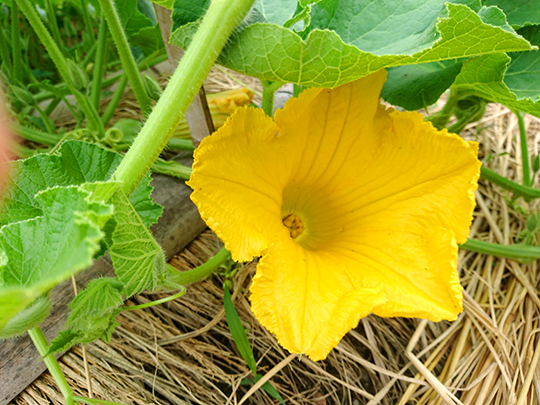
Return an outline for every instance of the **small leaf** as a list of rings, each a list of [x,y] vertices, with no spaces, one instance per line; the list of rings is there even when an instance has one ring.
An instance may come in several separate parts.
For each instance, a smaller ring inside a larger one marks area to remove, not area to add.
[[[256,363],[245,331],[233,303],[227,286],[224,286],[224,307],[228,326],[234,341],[243,359],[254,374],[256,373]]]
[[[78,294],[70,304],[71,311],[67,321],[65,329],[52,341],[49,349],[49,353],[54,353],[66,350],[77,343],[84,344],[88,343],[100,338],[108,342],[113,330],[119,325],[115,320],[116,316],[120,313],[123,302],[122,292],[123,284],[116,278],[93,279],[84,290]]]
[[[142,30],[148,27],[152,27],[155,25],[153,21],[139,10],[138,4],[138,0],[115,0],[115,3],[118,14],[126,35],[128,39],[137,34]]]
[[[205,14],[210,4],[210,0],[175,0],[174,2],[172,15],[171,17],[173,22],[172,31],[176,30],[179,27],[198,20]]]
[[[168,9],[171,10],[173,7],[174,0],[150,0],[154,3],[158,5]]]
[[[113,247],[111,254],[121,280],[126,282],[125,290],[131,295],[144,289],[155,289],[165,280],[165,260],[163,252],[147,228],[160,216],[161,208],[150,200],[149,175],[145,178],[134,194],[133,203],[117,190],[120,183],[108,180],[121,159],[117,154],[109,152],[97,146],[71,140],[62,145],[58,155],[39,155],[13,164],[13,184],[5,197],[1,220],[4,226],[0,228],[0,272],[0,332],[11,319],[30,305],[34,300],[71,275],[90,265],[95,254],[104,254],[106,243]],[[66,341],[76,338],[66,333],[63,337]]]
[[[117,224],[112,235],[112,244],[109,252],[118,278],[124,285],[123,293],[129,296],[139,293],[146,289],[155,290],[165,282],[167,272],[165,256],[162,249],[137,213],[134,207],[119,189],[109,201],[115,205],[115,219]]]
[[[280,402],[281,404],[286,405],[286,404],[275,387],[269,382],[271,381],[268,381],[263,384],[261,388],[262,388],[272,397]],[[255,382],[258,382],[263,376],[259,374],[256,374],[255,378]]]
[[[96,145],[79,141],[68,141],[62,144],[57,155],[42,154],[26,159],[15,162],[10,173],[10,182],[15,185],[9,188],[5,193],[3,200],[4,205],[0,214],[0,225],[29,219],[42,215],[41,210],[34,196],[41,191],[56,186],[80,185],[87,182],[101,182],[108,181],[121,160],[121,155],[106,150]],[[152,202],[150,197],[152,190],[150,183],[151,177],[147,174],[130,198],[131,203],[138,211],[146,226],[153,225],[161,215],[163,209],[158,205]]]
[[[487,6],[496,6],[503,10],[509,23],[515,29],[521,28],[528,25],[535,25],[540,24],[540,8],[538,2],[535,0],[484,0],[484,4]]]
[[[402,66],[388,69],[388,76],[381,93],[382,98],[391,104],[402,107],[407,110],[417,110],[434,104],[446,90],[450,87],[461,70],[463,63],[459,60],[432,62],[423,64]]]
[[[297,0],[256,0],[254,5],[267,22],[281,26],[282,26],[293,17],[297,9]]]
[[[18,313],[26,308],[36,299],[73,274],[89,266],[92,262],[92,258],[99,248],[99,242],[103,236],[99,225],[105,223],[113,214],[113,206],[90,201],[91,193],[77,186],[51,188],[36,195],[35,200],[42,215],[28,220],[8,224],[0,228],[0,248],[4,253],[0,273],[0,330]]]

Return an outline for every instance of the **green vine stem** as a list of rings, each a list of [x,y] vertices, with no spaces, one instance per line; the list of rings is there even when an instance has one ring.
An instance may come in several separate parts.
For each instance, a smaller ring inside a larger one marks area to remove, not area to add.
[[[101,8],[107,22],[121,60],[124,70],[127,75],[132,88],[139,105],[145,116],[149,114],[151,109],[151,101],[145,89],[142,79],[131,51],[124,31],[121,25],[119,17],[113,5],[111,0],[98,0]]]
[[[65,51],[61,37],[56,17],[56,11],[52,0],[45,0],[44,2],[48,23],[49,21],[50,30],[61,52],[65,55]]]
[[[95,36],[91,19],[90,18],[88,10],[88,4],[89,4],[87,0],[81,0],[80,3],[82,13],[86,28],[85,32],[87,33],[92,45],[95,45]]]
[[[12,2],[11,13],[11,40],[13,60],[12,69],[12,75],[11,82],[15,84],[22,81],[22,57],[21,48],[20,27],[19,8],[16,2]]]
[[[48,133],[35,129],[28,128],[21,125],[17,125],[13,128],[17,134],[28,140],[39,143],[52,146],[56,145],[60,141],[61,137],[60,135],[53,133]]]
[[[106,19],[102,16],[99,30],[95,62],[91,88],[91,100],[94,107],[99,111],[99,104],[101,96],[102,82],[105,64],[106,48],[108,37],[108,29]]]
[[[453,114],[458,102],[460,98],[460,95],[457,90],[451,87],[448,99],[442,109],[437,113],[428,117],[427,120],[431,122],[434,126],[436,128],[440,130],[446,127],[449,121]]]
[[[188,139],[184,139],[176,138],[171,137],[168,142],[167,145],[167,149],[173,150],[184,151],[190,151],[190,152],[194,151],[194,148],[192,140]]]
[[[90,49],[87,53],[82,62],[81,61],[81,65],[85,71],[88,65],[94,58],[95,53],[97,49],[97,43],[94,43]]]
[[[62,101],[61,98],[57,97],[55,98],[53,98],[49,104],[46,107],[44,111],[47,116],[50,116],[51,114],[56,108],[60,103]]]
[[[523,113],[520,111],[515,111],[515,114],[518,120],[519,131],[520,135],[520,143],[522,159],[522,163],[523,183],[526,186],[531,186],[530,169],[529,155],[528,148],[527,134],[524,121]]]
[[[110,120],[113,116],[121,100],[127,85],[128,79],[125,73],[121,75],[120,82],[113,95],[113,96],[101,118],[103,125],[107,126]]]
[[[88,98],[77,89],[73,81],[71,73],[69,69],[68,64],[62,53],[41,20],[36,10],[30,0],[16,0],[21,10],[29,21],[38,36],[45,47],[60,73],[86,117],[90,128],[96,131],[102,136],[104,132],[104,128],[100,119],[97,111],[93,106]]]
[[[179,293],[157,300],[142,304],[133,306],[125,306],[121,308],[122,311],[127,310],[136,310],[162,304],[173,300],[179,298],[185,294],[187,290],[184,286],[179,286],[181,290]],[[171,267],[173,267],[168,264],[166,265]]]
[[[178,178],[185,181],[189,180],[192,171],[191,167],[185,166],[174,160],[166,161],[162,159],[158,158],[154,163],[151,169],[152,172],[166,175]]]
[[[275,93],[278,89],[284,85],[284,83],[279,81],[275,82],[269,82],[261,79],[261,83],[263,87],[263,91],[261,107],[264,112],[270,117],[273,117],[274,97]]]
[[[191,270],[182,272],[169,265],[167,265],[168,272],[167,281],[181,285],[187,285],[202,280],[210,275],[220,266],[225,262],[230,259],[230,252],[223,247],[218,253],[203,264]]]
[[[481,241],[472,239],[468,239],[465,243],[461,245],[461,248],[475,252],[507,258],[518,261],[520,263],[529,263],[540,258],[540,247],[517,244],[513,245],[503,245]]]
[[[156,56],[151,55],[147,58],[146,58],[138,64],[139,71],[142,71],[152,67],[168,59],[166,53],[160,54]],[[120,73],[102,81],[102,89],[109,87],[120,80],[124,75],[124,73]],[[42,91],[34,96],[35,100],[39,102],[56,97],[56,95],[51,92],[47,91]],[[54,85],[58,90],[65,90],[67,87],[65,83],[61,83]],[[87,66],[89,62],[80,64],[82,66]],[[97,43],[94,48],[94,52],[97,47]]]
[[[41,117],[48,132],[52,134],[55,134],[56,130],[53,122],[52,121],[44,111],[40,108],[39,104],[35,104],[35,109],[37,110]]]
[[[523,197],[527,202],[540,197],[540,189],[535,188],[528,186],[521,185],[510,180],[500,175],[482,165],[481,170],[481,177],[505,189],[510,191],[519,196]]]
[[[10,72],[12,69],[12,67],[10,51],[8,45],[9,42],[3,29],[0,28],[0,56],[2,60],[2,62],[7,68]]]
[[[304,86],[296,84],[294,84],[293,87],[293,97],[298,97],[304,89]]]
[[[130,195],[137,186],[165,146],[187,109],[232,32],[249,10],[254,0],[213,0],[199,28],[164,92],[130,149],[118,167],[113,177],[121,181],[126,195]]]
[[[53,354],[47,354],[49,347],[49,345],[40,327],[39,326],[27,331],[39,353],[43,358],[43,360],[61,392],[64,397],[66,405],[73,405],[74,403],[73,393],[64,376],[56,359]]]

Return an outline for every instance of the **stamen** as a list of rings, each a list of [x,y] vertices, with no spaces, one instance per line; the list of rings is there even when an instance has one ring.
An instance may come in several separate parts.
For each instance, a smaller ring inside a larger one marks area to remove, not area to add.
[[[293,214],[289,214],[289,215],[282,219],[283,223],[289,230],[290,234],[293,239],[295,239],[303,232],[304,228],[304,226],[301,220],[297,215]]]

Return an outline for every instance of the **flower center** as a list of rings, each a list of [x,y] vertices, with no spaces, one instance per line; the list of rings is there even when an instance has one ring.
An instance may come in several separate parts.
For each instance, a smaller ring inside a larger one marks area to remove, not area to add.
[[[301,220],[297,215],[293,214],[288,215],[282,219],[283,223],[289,230],[290,234],[293,239],[295,239],[303,232],[304,228],[304,226]]]

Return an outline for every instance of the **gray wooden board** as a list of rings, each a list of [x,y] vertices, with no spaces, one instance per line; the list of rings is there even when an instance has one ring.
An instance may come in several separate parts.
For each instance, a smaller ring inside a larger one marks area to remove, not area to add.
[[[154,235],[163,248],[168,260],[172,257],[200,234],[205,228],[205,223],[201,220],[196,208],[189,199],[190,189],[182,181],[162,175],[154,175],[152,183],[154,187],[153,200],[164,207],[163,215],[152,228]],[[29,337],[26,334],[17,338],[0,342],[0,405],[6,405],[41,374],[46,368]],[[70,279],[62,284],[55,287],[51,292],[52,308],[50,315],[41,325],[45,335],[50,340],[62,329],[68,314],[67,304],[73,299],[73,290]],[[110,261],[110,257],[106,256],[95,262],[93,266],[77,275],[77,285],[81,289],[94,277],[115,275]]]

